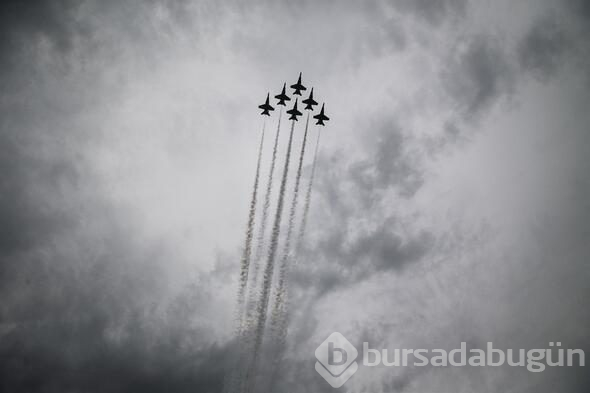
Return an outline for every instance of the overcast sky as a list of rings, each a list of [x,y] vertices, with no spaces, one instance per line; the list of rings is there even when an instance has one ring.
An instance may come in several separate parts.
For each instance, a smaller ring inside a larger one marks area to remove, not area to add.
[[[1,392],[221,392],[225,360],[232,355],[232,319],[241,251],[262,120],[257,109],[267,93],[277,94],[284,82],[294,83],[299,71],[332,120],[322,133],[305,249],[291,278],[293,293],[286,366],[280,382],[284,392],[333,391],[313,369],[315,348],[331,333],[338,330],[356,345],[366,341],[384,348],[458,348],[462,340],[475,349],[492,340],[500,348],[546,348],[550,340],[590,352],[590,204],[590,6],[584,0],[552,1],[384,0],[354,1],[136,1],[67,1],[9,2],[0,7],[0,388]],[[340,391],[403,392],[587,392],[590,388],[588,373],[577,368],[555,368],[535,375],[521,368],[431,368],[361,369]],[[303,129],[298,123],[294,135],[298,147]],[[308,177],[312,158],[306,157],[304,175]],[[276,116],[267,120],[267,131],[275,127]]]

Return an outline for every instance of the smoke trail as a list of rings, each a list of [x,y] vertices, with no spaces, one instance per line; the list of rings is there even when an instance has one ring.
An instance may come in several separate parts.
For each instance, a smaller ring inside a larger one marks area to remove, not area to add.
[[[317,126],[318,132],[314,153],[312,167],[309,181],[306,193],[301,223],[297,242],[296,251],[299,251],[303,241],[305,233],[307,223],[307,219],[310,206],[311,196],[312,187],[316,168],[318,149],[319,149],[321,132],[321,127]]]
[[[282,113],[282,108],[280,109],[272,154],[262,212],[262,216],[256,242],[256,248],[254,254],[254,258],[251,262],[252,265],[248,287],[247,302],[245,308],[245,318],[242,323],[243,332],[241,336],[241,351],[244,357],[244,364],[247,364],[247,352],[252,349],[254,339],[253,335],[252,326],[257,319],[256,308],[258,290],[258,278],[260,274],[260,262],[264,248],[264,240],[270,207],[270,199],[272,192],[273,178],[277,155],[280,132]],[[243,391],[246,387],[247,380],[242,373],[238,378],[240,386],[240,391]]]
[[[278,121],[270,166],[267,183],[262,212],[261,224],[258,232],[256,249],[254,255],[253,266],[252,270],[250,295],[248,303],[252,304],[255,303],[255,299],[258,275],[259,275],[260,261],[264,248],[264,239],[266,231],[266,225],[268,221],[270,207],[273,181],[280,132],[282,113],[282,108],[281,108]]]
[[[255,177],[250,205],[247,225],[245,242],[240,264],[240,272],[235,314],[234,318],[235,328],[235,335],[238,339],[238,345],[240,352],[244,351],[242,339],[244,333],[244,313],[245,295],[247,287],[253,235],[257,198],[260,168],[264,141],[266,120],[264,120],[258,153]],[[225,392],[233,392],[240,378],[240,373],[237,369],[238,363],[231,364],[226,376],[224,383],[224,388]],[[243,357],[242,352],[238,358]]]
[[[255,178],[250,205],[246,233],[245,243],[240,264],[240,269],[239,286],[237,300],[237,308],[238,318],[241,328],[244,310],[243,309],[245,300],[244,296],[246,291],[248,280],[249,271],[252,246],[253,233],[257,200],[257,196],[259,179],[260,167],[263,147],[265,130],[265,121],[264,123],[259,148],[257,162]]]
[[[286,237],[281,260],[279,267],[278,284],[276,288],[275,297],[275,301],[272,314],[271,325],[274,329],[278,328],[280,324],[282,310],[284,302],[286,279],[288,268],[288,261],[290,257],[291,249],[291,242],[292,234],[295,224],[296,211],[298,202],[299,188],[301,176],[306,145],[309,121],[309,111],[307,115],[306,124],[301,149],[291,204]]]
[[[278,201],[275,214],[271,239],[268,256],[264,272],[262,289],[257,307],[257,323],[255,327],[254,347],[252,354],[252,360],[250,363],[247,378],[250,391],[254,390],[255,380],[255,373],[257,366],[258,358],[261,348],[264,332],[274,268],[274,260],[277,252],[283,206],[290,158],[295,121],[293,120],[291,126],[280,187]]]
[[[271,338],[273,342],[274,357],[275,361],[271,366],[270,381],[270,386],[269,391],[274,390],[277,377],[281,367],[281,360],[285,350],[288,324],[287,317],[287,279],[291,254],[291,241],[292,235],[295,225],[295,220],[298,202],[299,189],[305,153],[309,121],[309,111],[308,113],[302,143],[291,203],[288,226],[281,261],[279,267],[278,283],[275,289],[275,294],[273,308],[271,315]]]

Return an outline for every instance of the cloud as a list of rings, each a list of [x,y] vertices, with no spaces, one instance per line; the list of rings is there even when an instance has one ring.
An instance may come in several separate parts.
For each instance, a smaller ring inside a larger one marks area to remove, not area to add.
[[[23,5],[15,2],[1,7],[2,34],[0,82],[4,89],[0,97],[0,163],[3,169],[0,175],[0,271],[0,356],[5,360],[0,367],[0,391],[33,391],[54,392],[72,390],[107,392],[140,390],[145,391],[219,391],[222,384],[225,362],[231,354],[233,343],[222,338],[212,326],[222,326],[224,316],[208,306],[226,301],[225,296],[214,296],[213,288],[230,286],[222,255],[211,272],[195,272],[180,284],[163,266],[177,266],[182,238],[172,242],[162,236],[150,237],[126,203],[117,199],[105,181],[102,163],[109,162],[112,152],[102,155],[106,122],[115,116],[113,110],[125,89],[125,75],[136,75],[144,69],[128,67],[133,57],[125,48],[141,47],[141,52],[153,52],[123,24],[134,25],[128,19],[116,29],[112,17],[96,20],[85,4],[39,2],[34,5]],[[121,45],[111,45],[105,24],[113,28]],[[129,7],[128,12],[147,12],[141,7]],[[124,138],[119,129],[117,144]]]
[[[409,200],[423,185],[422,161],[423,157],[413,148],[421,142],[409,132],[405,132],[397,121],[392,118],[384,118],[366,123],[365,141],[366,149],[359,149],[364,153],[355,159],[344,159],[345,155],[339,152],[329,155],[321,154],[318,163],[317,176],[312,197],[316,206],[330,206],[314,217],[315,224],[311,229],[307,239],[313,239],[300,257],[304,261],[315,261],[313,265],[305,264],[293,274],[292,280],[296,286],[307,291],[316,290],[319,295],[360,283],[376,274],[390,271],[401,273],[407,265],[421,261],[435,246],[435,238],[426,228],[414,232],[396,208],[390,205],[389,200],[396,197]]]
[[[420,0],[416,1],[408,0],[393,0],[389,2],[396,8],[403,12],[407,12],[420,18],[433,25],[437,25],[454,18],[458,16],[464,16],[468,4],[466,0],[447,0],[434,2],[426,0]]]
[[[460,114],[469,119],[477,118],[500,97],[511,92],[514,83],[515,71],[507,54],[499,42],[490,36],[482,35],[474,37],[470,37],[455,47],[446,63],[447,65],[442,74],[448,93],[455,103]]]
[[[0,368],[1,388],[8,391],[60,391],[78,389],[94,392],[113,392],[134,390],[159,391],[166,389],[182,392],[196,389],[213,392],[220,391],[225,366],[234,351],[232,341],[219,343],[209,323],[215,319],[213,287],[221,284],[216,271],[196,277],[193,284],[183,288],[171,298],[165,289],[167,280],[160,267],[161,261],[170,259],[170,251],[146,244],[130,233],[136,232],[120,222],[122,215],[103,209],[98,213],[87,214],[83,219],[93,221],[92,225],[77,225],[53,240],[53,246],[43,242],[30,245],[27,252],[3,261],[0,319],[0,355],[5,360]]]
[[[565,33],[562,29],[554,20],[548,19],[539,19],[532,27],[518,47],[518,53],[520,65],[525,69],[541,79],[545,79],[555,73],[557,69],[564,61],[564,56],[569,50],[570,41]]]
[[[2,146],[0,154],[3,170],[0,176],[0,182],[2,186],[0,201],[0,214],[3,224],[0,230],[0,254],[7,257],[19,251],[24,251],[44,241],[48,235],[58,231],[68,225],[69,217],[59,212],[45,210],[35,195],[31,195],[28,185],[32,182],[44,184],[47,190],[52,182],[54,184],[68,178],[73,182],[77,176],[74,167],[65,162],[52,162],[48,163],[41,159],[31,156],[29,152],[23,151],[9,138],[0,138],[0,142]]]
[[[176,331],[169,329],[174,335],[155,336],[139,321],[126,322],[123,329],[126,338],[115,341],[105,338],[106,320],[95,318],[83,322],[71,323],[60,322],[23,326],[4,336],[0,346],[0,352],[5,360],[0,372],[3,390],[15,392],[30,391],[56,392],[72,389],[82,389],[89,392],[115,392],[135,390],[150,392],[159,392],[166,389],[177,392],[185,392],[197,390],[205,392],[221,392],[225,362],[231,354],[231,347],[207,346],[195,350],[187,349],[182,339],[190,339],[189,332],[183,337]]]
[[[358,183],[357,188],[366,192],[365,197],[369,198],[371,194],[375,195],[376,192],[392,187],[402,196],[408,198],[414,195],[421,185],[423,181],[418,157],[413,156],[409,148],[413,141],[407,141],[412,138],[405,135],[400,125],[394,121],[382,119],[380,123],[368,125],[372,130],[375,138],[375,148],[370,158],[351,165],[349,177]]]
[[[50,40],[61,50],[67,50],[71,44],[71,21],[68,17],[74,8],[74,4],[67,0],[58,1],[39,1],[34,4],[15,1],[7,1],[0,9],[0,51],[14,51],[34,38],[44,37]]]
[[[590,7],[586,1],[582,0],[568,0],[568,4],[570,8],[576,16],[586,23],[590,20]]]

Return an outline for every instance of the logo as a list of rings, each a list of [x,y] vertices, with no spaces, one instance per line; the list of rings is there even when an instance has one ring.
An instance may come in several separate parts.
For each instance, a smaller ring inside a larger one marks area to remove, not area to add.
[[[525,367],[530,372],[543,372],[547,367],[562,366],[585,366],[585,352],[581,349],[562,348],[562,342],[548,342],[549,348],[541,349],[499,349],[491,342],[487,342],[486,348],[474,348],[468,349],[466,342],[461,342],[460,348],[456,348],[449,351],[444,349],[405,349],[396,348],[391,350],[370,348],[368,341],[363,343],[361,363],[365,366],[370,367],[382,365],[387,367],[412,365],[416,367],[430,366],[435,367],[446,367],[450,366],[459,367],[471,366],[476,367],[497,367],[507,364],[512,367]],[[315,369],[333,388],[340,388],[359,369],[356,361],[358,350],[340,333],[334,331],[315,351],[316,361]]]
[[[334,332],[316,349],[315,354],[318,361],[315,364],[315,369],[332,387],[337,388],[341,387],[358,369],[358,365],[355,360],[358,355],[358,351],[343,335],[338,332]]]

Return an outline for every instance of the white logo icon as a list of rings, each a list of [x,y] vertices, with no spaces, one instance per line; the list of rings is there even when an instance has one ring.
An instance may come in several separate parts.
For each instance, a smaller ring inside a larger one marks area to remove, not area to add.
[[[316,349],[315,354],[318,361],[315,364],[315,369],[332,387],[337,388],[341,387],[358,369],[358,365],[355,360],[358,355],[358,351],[343,335],[338,332],[334,332]]]

